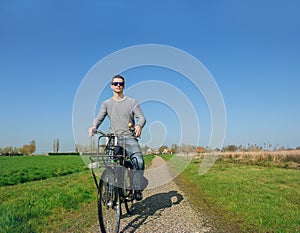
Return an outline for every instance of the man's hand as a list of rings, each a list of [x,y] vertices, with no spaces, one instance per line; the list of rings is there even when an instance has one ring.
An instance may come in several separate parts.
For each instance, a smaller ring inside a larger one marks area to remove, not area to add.
[[[94,135],[94,131],[96,128],[96,126],[93,126],[88,129],[88,133],[90,138]]]
[[[140,137],[142,130],[141,126],[139,125],[137,125],[133,128],[135,128],[135,133],[136,137]]]

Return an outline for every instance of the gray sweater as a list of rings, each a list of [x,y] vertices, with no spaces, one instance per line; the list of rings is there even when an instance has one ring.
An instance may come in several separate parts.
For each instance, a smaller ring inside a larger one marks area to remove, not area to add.
[[[94,126],[98,128],[107,115],[109,117],[110,123],[110,127],[109,132],[120,135],[128,136],[132,135],[128,127],[128,123],[130,122],[134,123],[135,125],[139,125],[143,128],[146,122],[145,116],[144,115],[136,100],[125,96],[122,100],[117,101],[112,98],[105,100],[102,104],[98,114],[94,121]],[[135,124],[135,119],[137,121]]]

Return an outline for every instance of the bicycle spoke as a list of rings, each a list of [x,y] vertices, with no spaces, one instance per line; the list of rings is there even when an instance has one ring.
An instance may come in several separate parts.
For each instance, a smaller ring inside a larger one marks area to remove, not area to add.
[[[102,232],[118,232],[119,228],[120,220],[120,202],[117,188],[113,185],[114,183],[114,174],[112,171],[106,170],[103,174],[101,179],[100,182],[98,196],[98,212],[100,227]]]

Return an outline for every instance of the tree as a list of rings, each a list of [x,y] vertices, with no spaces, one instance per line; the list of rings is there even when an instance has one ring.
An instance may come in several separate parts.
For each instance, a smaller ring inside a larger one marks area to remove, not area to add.
[[[54,139],[53,144],[53,153],[56,153],[56,139]]]
[[[164,150],[165,149],[169,148],[165,145],[164,145],[159,148],[159,152],[161,155]]]
[[[53,147],[53,151],[54,153],[58,153],[59,149],[59,139],[58,138],[54,140]]]
[[[3,151],[6,155],[7,154],[12,152],[13,150],[14,149],[10,146],[6,147],[3,149]]]
[[[79,145],[77,144],[75,144],[75,152],[78,153],[79,153]]]
[[[172,144],[171,149],[172,153],[177,153],[178,149],[178,145],[176,144]]]
[[[31,149],[31,153],[34,153],[36,150],[36,144],[35,140],[32,140],[30,143]]]
[[[23,145],[23,148],[21,150],[22,153],[27,155],[31,155],[35,152],[36,148],[36,144],[35,140],[34,140],[30,141],[30,142],[31,143]]]
[[[221,150],[231,152],[237,151],[238,147],[235,145],[229,145],[225,147]]]
[[[60,146],[59,139],[57,137],[57,141],[56,145],[57,149],[57,153],[58,153]]]

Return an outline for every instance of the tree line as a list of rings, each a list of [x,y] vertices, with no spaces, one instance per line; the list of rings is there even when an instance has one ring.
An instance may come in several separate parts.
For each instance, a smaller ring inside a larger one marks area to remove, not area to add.
[[[265,143],[262,145],[258,145],[256,144],[252,145],[248,144],[247,146],[240,145],[238,146],[231,144],[232,145],[228,145],[222,148],[221,151],[228,152],[233,152],[252,151],[262,151],[271,150],[275,151],[286,150],[293,150],[295,149],[294,148],[286,148],[277,144],[275,145],[273,145],[269,143]],[[296,150],[300,150],[300,146],[295,147]]]
[[[9,146],[4,148],[0,148],[0,155],[10,156],[27,155],[32,155],[36,150],[36,144],[35,140],[33,140],[29,142],[29,144],[22,145],[24,146],[20,148]]]
[[[258,145],[256,144],[252,145],[248,144],[247,146],[240,145],[238,146],[233,144],[225,146],[221,148],[214,148],[214,149],[206,147],[183,144],[182,145],[172,144],[170,148],[166,145],[163,145],[158,148],[154,150],[161,154],[165,149],[169,149],[173,153],[192,153],[201,151],[201,152],[216,151],[232,152],[241,151],[251,151],[274,150],[294,150],[291,148],[286,148],[282,146],[277,145],[273,146],[273,145],[269,143],[265,143],[262,145]],[[19,148],[14,147],[10,146],[4,148],[0,148],[0,155],[12,156],[17,155],[32,155],[36,150],[36,143],[34,139],[27,144],[23,145],[23,147]],[[93,140],[91,140],[89,145],[83,146],[76,144],[74,153],[78,154],[79,152],[96,153],[97,149],[97,143]],[[60,142],[58,138],[53,141],[53,154],[58,154],[60,147]],[[141,148],[143,153],[146,154],[148,153],[149,149],[155,149],[149,147],[146,145]],[[300,150],[300,145],[294,149]]]
[[[28,143],[30,144],[26,144],[19,148],[10,146],[8,146],[4,148],[0,148],[0,156],[15,156],[28,155],[32,155],[36,150],[36,144],[35,140],[32,140]],[[58,153],[60,144],[58,138],[54,140],[53,145],[53,151],[54,153]]]

